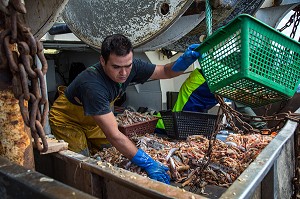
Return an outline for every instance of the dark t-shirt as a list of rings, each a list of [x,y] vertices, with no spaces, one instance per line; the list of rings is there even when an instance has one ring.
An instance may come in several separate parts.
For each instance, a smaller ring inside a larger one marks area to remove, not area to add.
[[[145,62],[139,59],[134,59],[131,72],[127,80],[122,84],[117,83],[111,80],[104,72],[102,67],[99,63],[86,69],[86,70],[80,73],[77,77],[67,88],[65,94],[68,100],[72,103],[76,105],[82,105],[84,109],[85,115],[101,115],[111,112],[110,104],[120,93],[124,92],[129,83],[133,82],[138,83],[143,83],[148,80],[153,73],[156,65],[149,63]]]

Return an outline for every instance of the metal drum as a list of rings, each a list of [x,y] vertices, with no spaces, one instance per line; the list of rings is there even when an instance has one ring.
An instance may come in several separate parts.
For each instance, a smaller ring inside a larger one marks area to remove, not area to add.
[[[142,0],[138,1],[120,0],[111,1],[81,0],[70,0],[63,11],[62,16],[67,25],[78,38],[89,45],[97,49],[100,49],[103,39],[107,36],[114,33],[122,33],[131,39],[134,47],[137,47],[150,41],[168,29],[171,25],[177,21],[180,17],[189,7],[193,1],[191,0],[184,1],[178,0],[170,0],[166,1],[160,0]]]
[[[24,19],[27,25],[31,29],[31,33],[38,39],[42,38],[52,26],[55,22],[67,3],[69,1],[67,0],[38,0],[40,1],[32,0],[27,0],[25,1],[25,5],[28,12],[24,15]]]

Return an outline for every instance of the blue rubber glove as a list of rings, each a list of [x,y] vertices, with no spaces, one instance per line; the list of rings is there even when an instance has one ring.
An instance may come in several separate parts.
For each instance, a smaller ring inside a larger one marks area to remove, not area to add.
[[[132,159],[131,162],[132,162],[145,170],[150,178],[167,184],[170,184],[170,176],[166,173],[169,169],[169,168],[158,162],[153,160],[152,158],[141,149],[138,149],[137,153],[136,154]]]
[[[190,45],[184,53],[184,54],[179,57],[173,65],[172,68],[172,70],[177,72],[184,71],[199,58],[201,57],[201,54],[198,52],[193,50],[200,46],[200,44],[193,44],[191,45]]]

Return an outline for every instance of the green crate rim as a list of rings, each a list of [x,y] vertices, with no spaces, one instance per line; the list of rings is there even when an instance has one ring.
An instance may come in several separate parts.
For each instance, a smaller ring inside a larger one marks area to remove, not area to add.
[[[263,26],[273,32],[274,31],[275,31],[280,35],[286,39],[293,43],[297,42],[300,46],[300,42],[297,41],[280,32],[276,29],[270,26],[265,23],[260,21],[254,17],[248,14],[241,14],[239,15],[230,21],[224,26],[223,26],[216,31],[211,35],[204,40],[200,45],[200,46],[195,49],[195,51],[197,51],[201,53],[201,49],[203,49],[203,45],[204,46],[208,45],[210,40],[220,34],[220,32],[224,32],[224,29],[227,29],[227,27],[234,26],[235,24],[231,23],[238,19],[246,18],[250,18],[250,19],[255,21],[257,23]]]

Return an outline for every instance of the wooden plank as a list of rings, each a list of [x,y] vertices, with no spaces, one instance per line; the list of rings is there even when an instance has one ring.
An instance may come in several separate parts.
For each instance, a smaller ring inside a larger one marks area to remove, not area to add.
[[[50,137],[47,137],[48,148],[49,149],[45,152],[39,154],[46,154],[53,153],[65,150],[68,150],[68,143],[63,140],[58,140],[54,138]],[[34,141],[33,142],[33,147],[36,148]],[[40,141],[41,143],[41,140]]]

